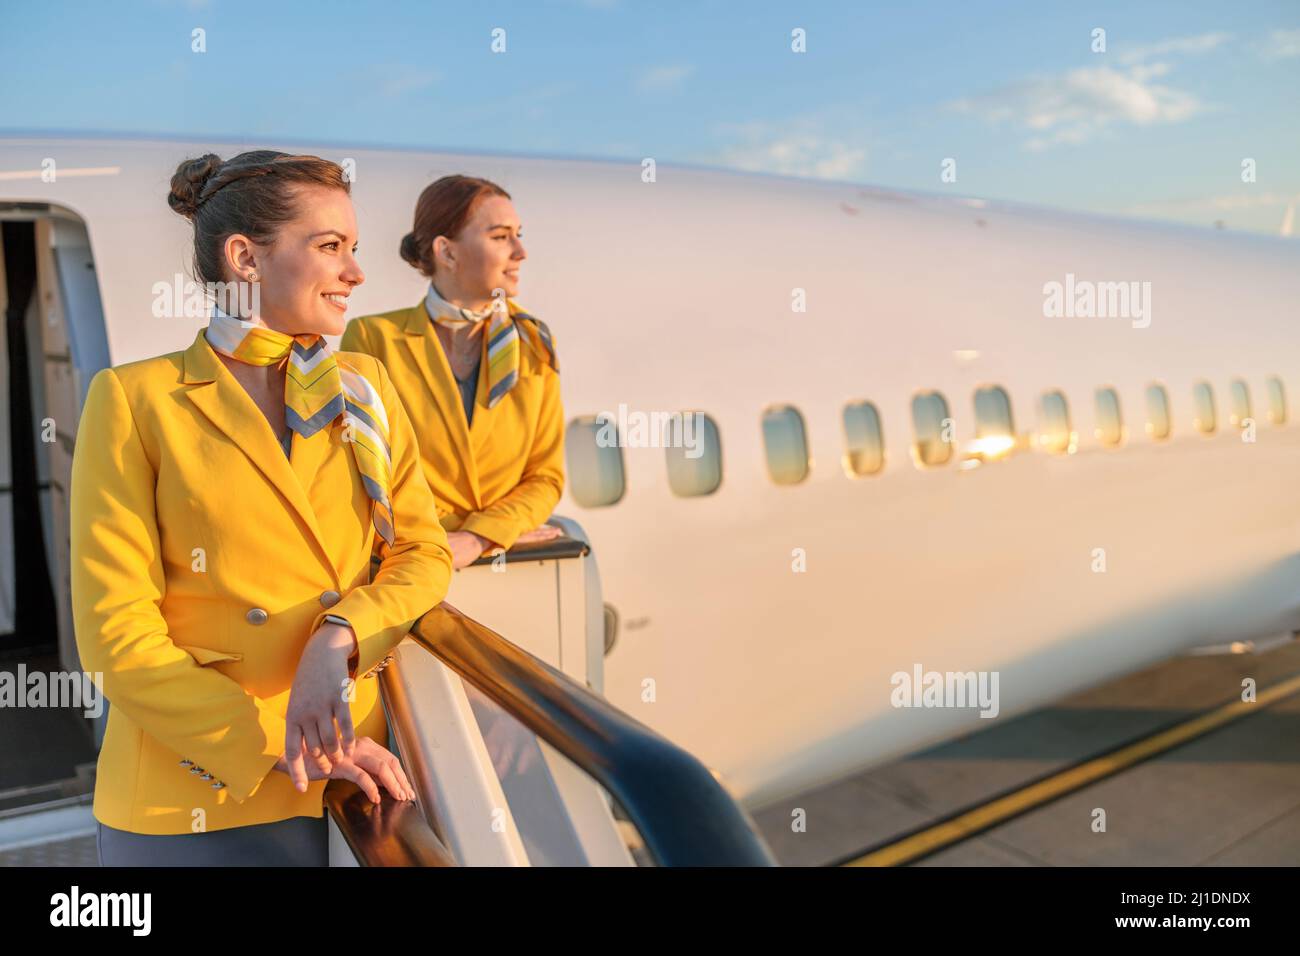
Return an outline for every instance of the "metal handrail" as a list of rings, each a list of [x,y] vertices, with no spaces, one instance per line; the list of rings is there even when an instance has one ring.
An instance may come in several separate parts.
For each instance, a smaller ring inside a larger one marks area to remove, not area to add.
[[[747,815],[703,763],[606,701],[586,687],[444,602],[420,618],[408,636],[595,780],[621,805],[656,863],[663,866],[775,866],[775,859]],[[410,703],[389,701],[394,717]]]
[[[381,804],[375,805],[352,781],[332,780],[325,786],[325,807],[359,865],[393,867],[445,867],[457,865],[451,853],[430,828],[416,803],[396,800],[380,785]]]
[[[518,544],[505,551],[495,548],[484,551],[482,555],[467,567],[472,567],[493,564],[499,560],[507,564],[529,561],[542,561],[583,557],[590,552],[590,546],[586,541],[562,535],[557,537],[534,543]]]

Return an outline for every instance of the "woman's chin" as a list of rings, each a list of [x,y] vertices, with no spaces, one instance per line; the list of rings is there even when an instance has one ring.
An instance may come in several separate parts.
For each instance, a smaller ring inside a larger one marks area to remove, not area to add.
[[[324,307],[329,310],[329,314],[322,314],[313,322],[311,329],[304,330],[305,334],[318,334],[324,336],[341,335],[345,328],[346,324],[345,314],[340,314],[330,306]]]

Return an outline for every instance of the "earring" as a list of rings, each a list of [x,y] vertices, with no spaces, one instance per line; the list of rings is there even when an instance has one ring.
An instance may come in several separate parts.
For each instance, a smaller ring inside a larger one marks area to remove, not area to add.
[[[256,272],[250,272],[248,276],[248,281],[254,282],[258,281]]]

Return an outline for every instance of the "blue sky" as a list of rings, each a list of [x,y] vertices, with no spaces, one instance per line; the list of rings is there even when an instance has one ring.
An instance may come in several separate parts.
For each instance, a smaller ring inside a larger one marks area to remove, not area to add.
[[[706,165],[1024,201],[1038,204],[1276,233],[1300,194],[1300,2],[1220,3],[989,3],[741,2],[643,3],[615,0],[452,3],[273,2],[242,0],[63,3],[55,1],[7,7],[0,44],[0,129],[148,133],[275,141],[385,145]],[[957,183],[940,182],[941,163],[955,158]],[[806,53],[791,52],[793,29],[806,30]],[[1241,163],[1255,160],[1256,182],[1242,183]],[[206,53],[191,51],[194,29],[205,31]],[[491,50],[495,28],[505,30],[505,53]],[[1105,52],[1092,50],[1097,28],[1105,30]]]

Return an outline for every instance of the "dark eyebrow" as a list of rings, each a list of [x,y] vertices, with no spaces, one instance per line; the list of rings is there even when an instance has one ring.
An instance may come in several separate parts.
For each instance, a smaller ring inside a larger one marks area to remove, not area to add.
[[[344,234],[335,230],[330,230],[325,232],[319,233],[309,237],[313,239],[323,236],[332,235],[336,236],[342,241],[346,242],[348,237]]]

